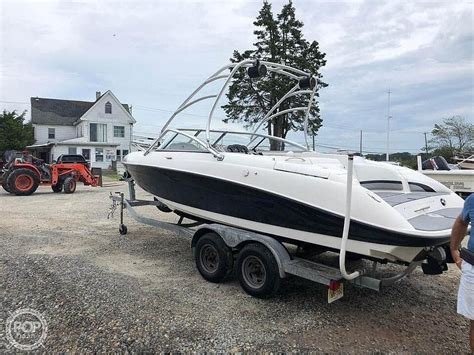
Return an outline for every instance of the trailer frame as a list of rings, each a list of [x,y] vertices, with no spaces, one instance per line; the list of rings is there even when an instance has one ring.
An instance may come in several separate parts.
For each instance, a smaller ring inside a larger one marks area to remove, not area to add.
[[[128,199],[123,192],[110,193],[110,198],[112,202],[108,218],[113,217],[115,211],[119,207],[120,215],[119,234],[124,235],[128,233],[127,227],[124,223],[124,209],[128,211],[129,216],[137,222],[180,234],[190,239],[190,245],[196,258],[196,246],[199,239],[209,233],[216,233],[224,242],[226,246],[238,254],[244,245],[251,243],[261,244],[271,252],[278,266],[278,277],[282,279],[292,275],[327,286],[328,290],[328,303],[333,302],[343,296],[343,284],[347,282],[359,287],[379,291],[384,287],[390,286],[412,273],[414,269],[421,265],[423,261],[415,261],[408,265],[404,271],[393,276],[382,278],[373,276],[379,263],[373,260],[370,268],[357,270],[359,276],[349,280],[343,277],[339,268],[291,254],[282,242],[270,236],[238,228],[217,223],[208,223],[197,221],[190,223],[184,223],[185,216],[181,215],[177,223],[168,222],[143,216],[136,209],[143,206],[154,206],[163,211],[170,212],[164,204],[155,198],[154,200],[144,200],[136,198],[135,185],[133,178],[127,177],[123,179],[128,183]]]

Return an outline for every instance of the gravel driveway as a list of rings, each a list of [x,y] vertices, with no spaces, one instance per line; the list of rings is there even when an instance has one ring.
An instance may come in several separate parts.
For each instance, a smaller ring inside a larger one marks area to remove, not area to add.
[[[359,289],[347,284],[344,298],[332,304],[326,304],[326,287],[295,278],[285,279],[278,295],[268,300],[256,299],[244,294],[235,278],[219,285],[204,281],[196,270],[189,241],[181,236],[151,227],[138,224],[126,217],[129,232],[124,238],[117,233],[118,213],[114,220],[106,220],[110,192],[127,190],[125,183],[109,182],[107,187],[97,189],[81,186],[73,195],[57,194],[43,186],[31,197],[17,197],[0,191],[0,318],[4,322],[10,312],[26,307],[42,312],[48,323],[48,333],[43,350],[50,352],[65,351],[265,351],[388,352],[468,353],[468,322],[456,314],[456,293],[460,272],[451,266],[448,272],[440,276],[425,276],[419,269],[410,277],[380,292]],[[0,329],[0,350],[8,345]],[[146,207],[148,213],[155,213],[154,208]]]

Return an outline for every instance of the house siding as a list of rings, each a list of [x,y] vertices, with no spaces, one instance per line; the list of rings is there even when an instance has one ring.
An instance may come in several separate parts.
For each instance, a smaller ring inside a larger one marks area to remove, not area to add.
[[[82,150],[89,149],[90,153],[90,159],[87,159],[92,167],[96,168],[96,167],[104,169],[111,169],[113,159],[109,153],[113,153],[115,157],[115,146],[99,146],[101,147],[93,146],[89,146],[85,145],[81,146],[70,144],[72,145],[56,145],[51,148],[51,159],[56,160],[60,155],[65,154],[69,154],[69,148],[77,148],[77,154],[85,155]],[[96,161],[96,148],[103,149],[103,162]]]
[[[34,137],[37,144],[43,144],[49,142],[57,142],[69,139],[76,138],[76,128],[73,126],[46,125],[33,124],[34,128]],[[55,128],[55,139],[49,139],[48,134],[48,128]]]
[[[133,126],[129,116],[123,108],[120,103],[115,100],[108,92],[87,112],[82,116],[80,125],[82,126],[83,136],[88,138],[90,141],[90,123],[107,124],[107,142],[111,143],[120,144],[117,149],[130,151],[131,145],[131,138],[133,135]],[[114,137],[114,126],[124,126],[125,136],[122,138],[118,137]],[[112,106],[112,114],[105,114],[105,103],[110,102]]]
[[[134,120],[110,91],[106,93],[85,112],[74,124],[66,125],[33,124],[36,144],[55,143],[47,152],[50,161],[56,160],[59,155],[69,153],[69,148],[77,148],[77,154],[83,154],[83,150],[90,149],[90,159],[88,159],[92,167],[99,167],[104,169],[108,169],[112,167],[112,162],[118,158],[116,155],[118,149],[123,156],[123,151],[131,152],[131,141],[133,134],[133,126]],[[90,141],[90,123],[106,124],[107,128],[107,141],[99,144]],[[124,137],[114,137],[114,126],[124,126]],[[96,161],[96,148],[103,150],[103,161]],[[55,128],[55,139],[48,139],[48,128]],[[105,114],[105,106],[109,101],[112,113]],[[72,142],[63,142],[72,139],[76,140]],[[45,154],[44,147],[41,153]]]

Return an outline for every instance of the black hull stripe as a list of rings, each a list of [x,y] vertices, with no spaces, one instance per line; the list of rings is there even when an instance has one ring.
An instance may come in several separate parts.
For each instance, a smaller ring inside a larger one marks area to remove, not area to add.
[[[312,233],[341,237],[343,229],[344,218],[324,210],[266,191],[225,180],[193,173],[148,166],[126,164],[127,169],[140,187],[154,195],[170,201],[195,208],[251,221]],[[444,244],[449,241],[449,237],[431,237],[405,234],[379,228],[356,221],[351,222],[349,239],[372,243],[390,245],[418,247]]]

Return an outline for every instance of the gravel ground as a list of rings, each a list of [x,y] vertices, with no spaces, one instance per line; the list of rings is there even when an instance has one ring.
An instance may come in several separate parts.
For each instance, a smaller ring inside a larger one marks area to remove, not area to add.
[[[117,232],[118,214],[112,221],[106,218],[109,205],[108,192],[127,190],[125,183],[109,182],[107,187],[97,189],[81,186],[73,195],[55,194],[47,187],[42,187],[31,197],[17,197],[0,191],[0,317],[4,322],[10,311],[27,307],[43,312],[48,324],[48,333],[43,350],[50,352],[66,351],[246,351],[392,352],[468,353],[468,322],[456,314],[456,293],[460,272],[451,266],[448,272],[440,276],[425,276],[419,269],[410,277],[380,292],[359,289],[347,284],[344,298],[332,304],[326,304],[326,289],[322,286],[296,278],[285,279],[278,294],[270,300],[259,300],[246,295],[234,278],[222,284],[214,284],[204,281],[196,270],[188,239],[159,229],[138,224],[126,217],[129,232],[124,238]],[[0,350],[7,344],[0,330]],[[154,208],[146,207],[148,213],[155,213]]]

